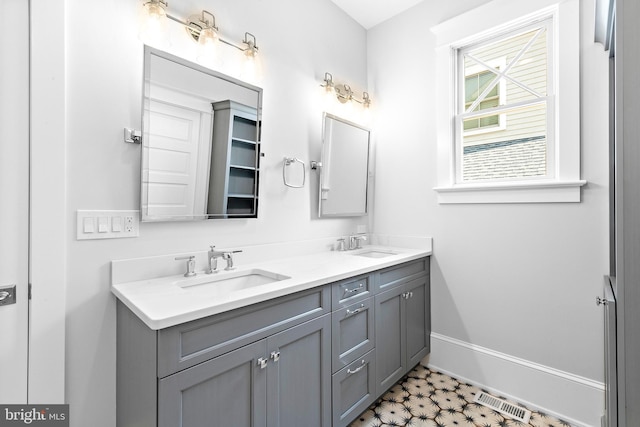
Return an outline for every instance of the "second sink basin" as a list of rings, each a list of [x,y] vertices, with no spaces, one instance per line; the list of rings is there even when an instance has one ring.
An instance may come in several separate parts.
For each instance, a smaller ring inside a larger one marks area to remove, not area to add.
[[[241,270],[228,272],[224,271],[207,275],[208,274],[202,274],[192,278],[186,278],[175,282],[175,285],[188,291],[197,290],[214,290],[217,292],[232,292],[260,286],[282,280],[288,279],[291,277],[260,269],[251,269],[249,270]]]
[[[385,250],[379,249],[367,249],[353,253],[353,255],[358,256],[373,258],[381,258],[393,255],[397,255],[397,253],[392,251]]]

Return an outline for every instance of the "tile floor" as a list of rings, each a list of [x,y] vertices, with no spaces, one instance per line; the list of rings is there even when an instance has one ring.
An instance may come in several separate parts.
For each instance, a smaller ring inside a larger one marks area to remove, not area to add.
[[[502,415],[489,408],[473,402],[475,396],[481,389],[418,364],[412,371],[358,418],[348,427],[368,427],[391,426],[424,427],[571,427],[568,423],[538,412],[533,411],[528,425]],[[517,405],[518,402],[509,401]]]

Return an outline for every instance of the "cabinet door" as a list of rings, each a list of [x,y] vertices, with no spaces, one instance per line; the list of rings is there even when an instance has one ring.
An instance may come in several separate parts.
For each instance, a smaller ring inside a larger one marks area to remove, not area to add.
[[[266,427],[266,369],[261,368],[258,359],[266,356],[266,340],[262,340],[159,380],[158,396],[159,420],[158,427],[200,427],[205,426]]]
[[[429,353],[430,349],[430,305],[429,276],[425,276],[410,282],[405,285],[405,293],[408,293],[406,300],[406,346],[407,368],[411,368],[420,362],[421,359]]]
[[[331,316],[328,314],[272,336],[267,339],[268,348],[271,358],[267,375],[267,402],[268,426],[279,427],[291,426],[320,427],[331,427]]]
[[[395,383],[406,372],[406,342],[405,333],[406,329],[405,308],[405,286],[399,286],[376,295],[374,308],[375,318],[376,364],[376,393],[380,395]]]

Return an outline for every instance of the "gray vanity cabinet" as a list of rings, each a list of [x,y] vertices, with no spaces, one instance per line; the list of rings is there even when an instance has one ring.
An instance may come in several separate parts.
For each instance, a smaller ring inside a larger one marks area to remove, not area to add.
[[[189,427],[212,426],[255,427],[345,427],[423,358],[429,351],[430,320],[429,273],[429,258],[426,257],[373,272],[159,330],[151,330],[120,301],[117,306],[117,425],[143,427]]]
[[[151,330],[121,302],[117,306],[117,426],[152,427],[227,426],[275,427],[291,425],[331,427],[331,286],[322,286],[271,300],[159,330]]]

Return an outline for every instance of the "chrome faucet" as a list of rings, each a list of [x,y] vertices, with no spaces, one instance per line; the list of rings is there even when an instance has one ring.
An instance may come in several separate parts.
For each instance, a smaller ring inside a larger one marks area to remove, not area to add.
[[[218,251],[215,250],[215,246],[210,246],[210,250],[208,252],[208,269],[204,272],[207,274],[211,274],[217,272],[217,259],[224,256],[224,252]]]
[[[353,236],[349,236],[349,248],[350,250],[359,249],[361,248],[362,241],[366,241],[367,237],[364,235],[351,235]]]
[[[233,262],[232,254],[242,252],[241,250],[229,251],[216,251],[214,246],[210,246],[210,250],[208,252],[208,260],[209,266],[205,273],[208,274],[217,273],[217,261],[219,257],[227,261],[226,271],[234,269]]]

